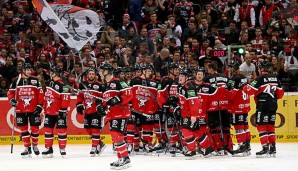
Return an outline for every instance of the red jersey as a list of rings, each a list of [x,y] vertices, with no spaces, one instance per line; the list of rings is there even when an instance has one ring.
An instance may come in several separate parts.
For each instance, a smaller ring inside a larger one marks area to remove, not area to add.
[[[206,118],[208,109],[210,101],[213,99],[217,92],[217,88],[210,85],[211,84],[204,83],[200,84],[196,84],[194,80],[193,83],[195,85],[197,93],[198,98],[200,102],[201,108],[201,110],[199,110],[199,118]]]
[[[157,110],[159,107],[157,100],[157,95],[158,91],[157,90],[158,86],[158,82],[154,80],[148,79],[144,79],[141,77],[134,77],[130,82],[131,89],[134,99],[133,97],[131,101],[132,105],[132,109],[137,111],[140,112],[148,114],[155,114]]]
[[[49,85],[46,86],[45,98],[46,102],[44,107],[45,113],[45,114],[52,115],[58,115],[60,109],[63,110],[67,110],[70,104],[70,91],[68,86],[64,84],[62,80],[60,79],[56,81],[50,81]]]
[[[33,113],[37,105],[39,105],[43,106],[44,100],[44,95],[41,84],[38,79],[39,78],[35,77],[32,76],[28,78],[27,79],[23,77],[19,80],[18,85],[16,85],[17,81],[18,78],[15,78],[12,83],[9,89],[8,94],[8,98],[9,102],[12,98],[15,98],[18,102],[18,104],[16,108],[16,113]]]
[[[226,88],[229,80],[227,76],[224,74],[218,73],[216,74],[211,74],[207,75],[204,79],[205,82],[209,83],[213,86],[217,86],[218,88],[218,90],[211,100],[209,102],[209,110],[207,111],[216,111],[220,106],[220,110],[227,110],[229,106],[227,105],[229,105],[227,97],[229,93]],[[218,102],[220,102],[219,106],[218,103]]]
[[[175,79],[168,76],[166,76],[162,78],[161,82],[158,87],[158,100],[159,106],[163,106],[167,101],[167,98],[174,96],[177,96],[178,90],[178,79]]]
[[[85,108],[84,112],[86,113],[84,114],[92,114],[96,112],[97,112],[96,105],[97,107],[96,101],[95,103],[96,99],[91,96],[102,97],[102,84],[98,81],[92,82],[84,81],[83,84],[81,82],[78,89],[81,90],[78,94],[77,98],[77,102],[83,104]]]
[[[133,96],[132,95],[131,90],[128,86],[124,81],[121,81],[117,78],[113,77],[110,81],[104,84],[103,85],[103,98],[105,101],[107,101],[116,96],[121,97],[122,100],[120,104],[118,105],[113,106],[107,109],[107,117],[108,119],[112,119],[129,118],[130,116],[129,103]],[[104,106],[106,106],[106,102],[105,103],[104,101]]]
[[[181,114],[182,118],[190,117],[195,116],[195,117],[199,117],[199,111],[201,110],[201,106],[198,98],[197,95],[195,87],[191,81],[187,81],[183,86],[179,87],[178,86],[178,91],[179,105],[181,108]]]
[[[236,74],[235,76],[234,74],[230,81],[233,87],[229,94],[229,103],[230,109],[229,107],[229,112],[233,114],[244,114],[249,112],[250,110],[250,98],[248,94],[247,87],[248,86],[243,84],[247,84],[247,80],[245,76],[241,74]],[[245,85],[243,87],[239,85]]]

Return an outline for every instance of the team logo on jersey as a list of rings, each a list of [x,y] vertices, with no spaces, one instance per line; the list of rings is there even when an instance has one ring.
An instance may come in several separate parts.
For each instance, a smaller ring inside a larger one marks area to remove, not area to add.
[[[205,92],[209,91],[209,88],[205,87],[204,88],[203,86],[202,91]]]
[[[149,82],[150,85],[154,87],[156,86],[156,83],[154,82]]]
[[[37,80],[31,80],[31,84],[34,85],[38,84],[37,83]]]
[[[86,101],[87,107],[86,105],[86,109],[91,108],[93,102],[91,101]]]
[[[93,85],[93,89],[97,90],[98,88],[99,90],[99,86],[97,85]]]
[[[33,99],[30,98],[22,98],[22,99],[24,102],[24,108],[27,108],[25,107],[29,105],[31,100]]]
[[[48,108],[52,106],[50,105],[54,102],[51,100],[47,100],[47,104],[46,108]]]
[[[138,96],[139,103],[139,107],[145,106],[145,103],[149,100],[139,97]]]
[[[110,86],[110,88],[115,89],[116,88],[116,84],[115,83],[111,83]]]
[[[56,84],[54,88],[56,89],[55,90],[59,91],[59,86],[57,85]]]

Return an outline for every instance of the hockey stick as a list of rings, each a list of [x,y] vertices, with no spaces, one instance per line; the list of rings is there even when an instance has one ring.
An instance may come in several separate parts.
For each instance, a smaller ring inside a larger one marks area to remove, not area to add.
[[[176,124],[178,131],[180,143],[182,147],[183,150],[183,144],[182,135],[183,137],[182,132],[180,128],[180,124],[179,126],[178,121],[176,117],[176,113],[177,113],[179,109],[180,111],[180,106],[176,106],[178,107],[175,107],[173,111],[174,121]]]
[[[14,138],[14,132],[15,126],[16,112],[16,107],[14,107],[14,115],[13,118],[14,116],[13,121],[12,125],[13,123],[12,131],[11,146],[11,155],[13,152]],[[19,82],[21,78],[21,73],[20,73],[17,80],[16,84],[15,93],[15,98],[16,100],[17,93],[17,89]]]

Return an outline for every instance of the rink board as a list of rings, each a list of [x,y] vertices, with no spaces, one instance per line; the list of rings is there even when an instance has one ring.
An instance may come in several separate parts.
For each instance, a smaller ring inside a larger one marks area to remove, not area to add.
[[[286,93],[282,99],[278,101],[279,108],[278,108],[276,117],[277,119],[275,127],[276,127],[277,142],[298,142],[298,93]],[[68,144],[83,144],[90,143],[91,139],[86,133],[83,127],[83,120],[84,120],[82,115],[77,115],[75,107],[76,101],[76,97],[72,97],[70,106],[68,109]],[[0,120],[1,124],[0,129],[0,145],[7,145],[11,143],[11,139],[13,120],[13,116],[14,110],[9,104],[7,98],[0,98]],[[252,142],[259,142],[259,138],[255,124],[255,119],[254,115],[255,111],[255,103],[252,96],[251,101],[251,110],[249,113],[249,117],[250,129],[252,138]],[[111,138],[109,134],[109,125],[108,123],[102,132],[102,137],[103,141],[107,143],[111,143]],[[20,130],[15,126],[15,144],[22,144],[22,141],[20,141]],[[42,144],[44,141],[44,136],[39,136],[39,139]],[[41,128],[40,133],[42,135],[44,134],[43,128],[43,124],[39,127]],[[235,140],[235,133],[232,127],[233,140]],[[57,139],[57,137],[54,138]]]

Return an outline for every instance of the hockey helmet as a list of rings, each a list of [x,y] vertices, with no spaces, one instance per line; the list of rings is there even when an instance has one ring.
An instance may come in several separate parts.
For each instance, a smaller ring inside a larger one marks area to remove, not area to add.
[[[191,76],[192,75],[192,71],[188,68],[186,67],[184,67],[180,69],[179,72],[180,75]]]
[[[152,65],[148,65],[144,64],[145,65],[141,65],[141,69],[144,70],[150,69],[150,70],[154,71],[154,67]]]
[[[86,71],[87,75],[89,72],[95,72],[96,73],[95,69],[93,67],[89,67]]]
[[[227,65],[230,67],[234,68],[235,70],[239,70],[240,65],[237,60],[231,60],[231,62]]]
[[[168,69],[172,69],[179,68],[179,66],[175,63],[171,62],[173,63],[171,63],[168,65]]]
[[[29,63],[24,63],[23,68],[24,69],[32,69],[33,68],[31,64]]]
[[[56,76],[60,76],[62,73],[63,72],[61,68],[55,67],[53,67],[50,72],[53,73],[57,74],[56,75]]]
[[[272,63],[269,61],[262,61],[264,62],[260,62],[258,66],[259,66],[260,69],[263,69],[264,72],[269,72],[272,66]]]

